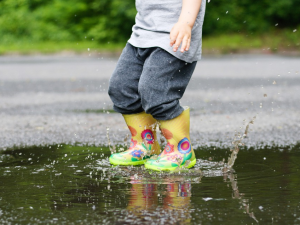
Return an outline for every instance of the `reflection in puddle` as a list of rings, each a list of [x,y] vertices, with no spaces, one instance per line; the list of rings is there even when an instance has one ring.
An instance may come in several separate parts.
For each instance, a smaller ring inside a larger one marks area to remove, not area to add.
[[[231,172],[232,173],[224,173],[224,175],[223,177],[225,182],[227,182],[227,178],[231,184],[232,192],[232,198],[234,199],[238,199],[240,203],[241,207],[240,208],[244,210],[244,212],[248,214],[250,217],[250,218],[254,219],[254,221],[258,223],[259,222],[254,215],[254,213],[252,212],[250,212],[250,206],[249,199],[247,199],[245,195],[239,192],[238,186],[237,183],[237,174],[235,174]]]
[[[132,187],[130,191],[130,195],[127,209],[131,214],[133,221],[130,221],[135,224],[139,224],[146,220],[154,222],[156,224],[161,223],[168,224],[172,224],[176,223],[185,224],[189,223],[191,220],[190,198],[191,198],[191,182],[184,182],[184,179],[182,177],[178,177],[178,179],[166,179],[162,180],[163,184],[151,183],[146,183],[142,181],[136,181],[133,177],[131,180]],[[122,221],[127,222],[127,218]],[[162,217],[157,215],[165,215]]]
[[[157,224],[163,223],[164,224],[190,224],[193,219],[191,213],[195,211],[194,206],[191,200],[192,194],[192,183],[182,176],[172,176],[172,178],[167,178],[160,180],[159,185],[157,181],[148,179],[136,180],[135,177],[131,177],[130,183],[132,184],[126,213],[130,213],[123,218],[120,214],[119,222],[137,224],[145,223],[145,220]],[[231,186],[232,190],[232,199],[239,201],[240,208],[239,206],[240,213],[244,213],[254,220],[251,222],[258,222],[254,214],[251,210],[249,200],[244,194],[239,192],[237,181],[237,174],[232,171],[223,174],[223,179],[225,183]],[[226,198],[220,198],[204,197],[202,201],[226,201]],[[197,180],[200,184],[201,179]]]

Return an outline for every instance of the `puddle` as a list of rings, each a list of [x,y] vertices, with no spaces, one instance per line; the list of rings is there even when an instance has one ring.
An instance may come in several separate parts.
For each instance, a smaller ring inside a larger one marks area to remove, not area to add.
[[[1,151],[0,158],[0,224],[7,224],[151,224],[272,224],[300,224],[300,144],[293,147],[267,147],[260,149],[249,149],[241,148],[232,170],[224,175],[221,170],[224,166],[223,159],[227,159],[230,154],[230,150],[211,147],[207,148],[196,149],[196,154],[199,159],[194,169],[184,170],[174,174],[150,172],[145,171],[143,167],[111,167],[108,161],[110,150],[106,147],[75,146],[61,145],[42,147],[31,147]]]

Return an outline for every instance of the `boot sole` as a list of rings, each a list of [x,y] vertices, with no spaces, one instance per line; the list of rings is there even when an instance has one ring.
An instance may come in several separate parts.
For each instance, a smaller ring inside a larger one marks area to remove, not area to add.
[[[177,169],[179,167],[164,168],[160,168],[152,165],[148,165],[146,162],[145,167],[147,169],[158,171],[173,171]],[[185,168],[191,168],[195,166],[196,162],[196,157],[195,159],[191,161],[188,167]],[[182,168],[185,166],[180,166],[180,168]]]
[[[116,160],[115,160],[110,157],[109,160],[111,164],[117,166],[117,165],[126,166],[131,166],[129,165],[136,166],[145,164],[146,160],[144,160],[133,162],[124,162]]]

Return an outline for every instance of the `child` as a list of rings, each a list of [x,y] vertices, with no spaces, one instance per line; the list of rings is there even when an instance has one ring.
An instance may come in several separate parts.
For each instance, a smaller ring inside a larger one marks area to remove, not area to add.
[[[156,170],[166,170],[173,171],[178,167],[185,166],[189,168],[194,166],[196,162],[189,135],[189,107],[184,108],[180,106],[179,102],[186,88],[194,70],[197,62],[201,57],[202,28],[205,10],[205,0],[152,0],[136,0],[137,13],[131,37],[123,50],[110,81],[108,93],[114,104],[114,110],[122,114],[127,124],[132,136],[130,148],[123,152],[111,155],[110,162],[115,165],[136,165],[145,164],[145,168]],[[160,153],[160,147],[158,143],[155,128],[157,123],[168,142],[163,152]],[[150,156],[161,154],[157,158],[153,157],[147,160]]]

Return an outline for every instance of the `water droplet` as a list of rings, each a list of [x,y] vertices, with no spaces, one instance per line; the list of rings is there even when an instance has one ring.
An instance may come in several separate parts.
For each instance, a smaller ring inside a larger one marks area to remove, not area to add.
[[[86,50],[90,51],[90,48],[89,48]]]
[[[297,30],[298,29],[294,29],[293,32],[296,32]]]
[[[278,22],[277,24],[274,25],[277,26],[278,26]]]
[[[226,13],[227,15],[229,11],[226,11]]]

